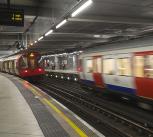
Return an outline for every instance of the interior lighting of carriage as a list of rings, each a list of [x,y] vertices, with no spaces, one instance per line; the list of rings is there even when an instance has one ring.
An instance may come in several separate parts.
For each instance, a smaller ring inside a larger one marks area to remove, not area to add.
[[[31,52],[30,57],[34,57],[34,54],[32,53]]]
[[[73,17],[75,17],[77,15],[86,8],[90,5],[92,4],[92,0],[89,0],[87,1],[81,6],[70,15]]]
[[[77,78],[73,79],[76,81],[77,81]]]
[[[64,25],[67,21],[66,19],[64,20],[57,25],[56,28],[57,29]]]
[[[43,39],[45,37],[41,36],[38,40],[39,41]]]
[[[45,36],[51,35],[50,34],[54,31],[52,29],[50,30],[46,33],[45,32]]]

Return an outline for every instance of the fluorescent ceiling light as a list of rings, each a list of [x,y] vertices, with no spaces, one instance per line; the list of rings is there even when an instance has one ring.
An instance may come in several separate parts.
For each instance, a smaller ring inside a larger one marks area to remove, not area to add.
[[[37,40],[39,41],[43,39],[43,36],[42,36]]]
[[[82,11],[91,4],[92,4],[92,0],[88,0],[88,1],[84,3],[84,4],[71,14],[72,17],[74,17]]]
[[[53,30],[49,30],[46,34],[45,32],[45,36],[47,36],[53,32]]]
[[[100,38],[102,36],[100,35],[94,35],[95,38]]]
[[[59,28],[67,22],[66,18],[65,20],[64,20],[57,25],[56,28],[56,29]]]

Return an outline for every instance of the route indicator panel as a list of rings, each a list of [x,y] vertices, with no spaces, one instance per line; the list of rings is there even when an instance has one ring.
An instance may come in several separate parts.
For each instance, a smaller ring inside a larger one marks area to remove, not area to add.
[[[0,25],[13,26],[24,26],[24,11],[23,10],[15,9],[9,9],[5,8],[7,9],[1,9],[0,7]]]

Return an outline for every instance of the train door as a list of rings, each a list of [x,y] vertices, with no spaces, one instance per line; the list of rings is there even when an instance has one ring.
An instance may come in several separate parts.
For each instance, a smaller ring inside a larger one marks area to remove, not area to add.
[[[115,91],[121,91],[123,93],[127,94],[131,94],[135,95],[136,94],[136,90],[134,84],[134,78],[132,72],[132,54],[118,54],[116,57],[116,63],[117,71],[117,75],[115,79],[115,86],[117,87],[113,87],[117,90]]]
[[[135,94],[135,88],[133,82],[134,82],[134,78],[132,77],[132,73],[131,69],[132,69],[131,63],[131,59],[132,55],[128,54],[119,54],[117,55],[108,55],[103,57],[103,75],[105,83],[108,89],[113,90],[111,91],[121,92],[127,94]]]
[[[103,61],[102,65],[103,69],[102,68],[103,72],[103,76],[104,82],[108,89],[113,90],[114,90],[113,87],[113,86],[116,81],[115,82],[116,76],[116,64],[115,60],[116,62],[115,57],[117,56],[113,55],[105,55],[107,56],[103,56]]]
[[[133,58],[134,62],[134,71],[136,87],[137,91],[137,95],[143,97],[153,99],[153,53],[152,51],[150,52],[141,52],[135,53],[134,60]]]
[[[84,79],[83,66],[83,58],[80,58],[78,64],[78,66],[77,70],[79,73],[80,80],[83,80]]]
[[[102,76],[102,56],[97,56],[93,57],[93,78],[95,82],[95,85],[98,87],[104,88],[104,84]]]
[[[84,67],[83,71],[86,82],[86,84],[91,85],[89,84],[93,85],[94,84],[93,75],[93,58],[91,57],[86,57],[84,58],[83,69]]]

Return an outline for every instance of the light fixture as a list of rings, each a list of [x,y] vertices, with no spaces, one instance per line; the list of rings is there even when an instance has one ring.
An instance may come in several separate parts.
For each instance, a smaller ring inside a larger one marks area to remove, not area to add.
[[[57,25],[56,28],[56,29],[59,28],[67,22],[66,18],[65,20],[64,20]]]
[[[37,41],[34,42],[37,43]]]
[[[53,32],[52,28],[51,30],[49,30],[46,34],[45,32],[45,36],[47,36]]]
[[[29,44],[32,46],[33,46],[33,43]]]
[[[84,4],[71,14],[72,17],[74,17],[82,11],[91,4],[92,4],[92,0],[88,0],[88,1],[84,3]]]
[[[95,38],[100,38],[102,36],[100,35],[94,35]]]
[[[37,40],[39,41],[43,39],[43,36],[42,36]]]

